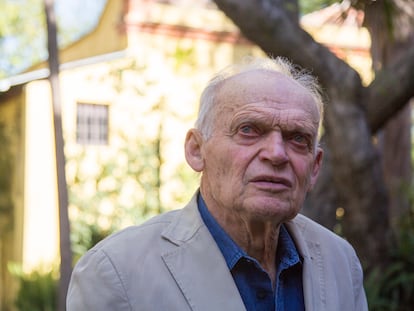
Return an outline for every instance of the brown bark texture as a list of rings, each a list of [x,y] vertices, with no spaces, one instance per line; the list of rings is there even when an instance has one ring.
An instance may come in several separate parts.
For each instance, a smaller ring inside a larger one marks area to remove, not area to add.
[[[404,108],[392,117],[378,132],[379,149],[381,154],[384,178],[390,198],[389,211],[391,227],[395,233],[398,229],[400,219],[406,214],[410,207],[410,194],[409,186],[412,178],[411,149],[411,105],[407,104]],[[401,0],[392,1],[388,0],[381,0],[367,4],[365,8],[365,25],[373,38],[371,48],[374,72],[379,72],[396,58],[404,54],[414,41],[414,3]],[[408,83],[414,87],[413,82],[395,80],[398,87],[400,83]],[[395,92],[394,88],[388,87],[389,92]]]

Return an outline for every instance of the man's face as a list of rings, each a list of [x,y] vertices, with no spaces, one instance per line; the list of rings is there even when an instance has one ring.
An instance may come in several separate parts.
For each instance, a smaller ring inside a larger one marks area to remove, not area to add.
[[[257,220],[267,220],[284,221],[292,218],[300,211],[305,195],[315,182],[319,169],[322,153],[316,144],[319,119],[319,113],[313,98],[302,86],[280,74],[257,70],[232,77],[221,86],[218,95],[213,131],[210,138],[202,142],[200,149],[202,160],[201,192],[207,204],[213,213],[221,213],[228,209]]]

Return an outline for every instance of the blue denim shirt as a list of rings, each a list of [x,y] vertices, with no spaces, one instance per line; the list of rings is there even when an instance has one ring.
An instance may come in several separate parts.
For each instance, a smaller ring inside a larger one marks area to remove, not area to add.
[[[305,310],[303,294],[302,273],[302,264],[300,256],[293,241],[284,225],[281,226],[279,236],[276,260],[276,269],[277,273],[275,288],[273,291],[272,282],[266,271],[264,271],[257,260],[247,255],[231,238],[222,228],[217,222],[208,210],[200,193],[198,200],[198,207],[203,220],[219,247],[231,272],[247,310],[254,310],[258,311],[262,310],[293,311],[300,311]]]

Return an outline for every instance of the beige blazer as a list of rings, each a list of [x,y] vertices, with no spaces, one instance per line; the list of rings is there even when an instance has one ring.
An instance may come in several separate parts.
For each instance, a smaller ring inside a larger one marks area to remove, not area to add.
[[[99,243],[80,259],[73,271],[67,298],[67,311],[87,311],[158,310],[188,310],[209,311],[216,310],[235,311],[245,310],[243,302],[223,257],[214,240],[201,219],[194,196],[190,203],[183,209],[170,212],[156,217],[140,226],[130,227],[111,236]],[[294,220],[285,223],[304,259],[303,278],[305,305],[307,311],[359,311],[368,310],[363,285],[363,276],[359,261],[352,247],[344,240],[302,215],[298,215]]]

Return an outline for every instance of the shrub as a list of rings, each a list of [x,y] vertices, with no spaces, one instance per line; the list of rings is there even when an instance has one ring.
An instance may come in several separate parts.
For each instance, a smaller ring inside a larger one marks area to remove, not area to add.
[[[390,256],[391,260],[388,266],[384,269],[375,268],[367,276],[365,280],[365,286],[369,305],[371,311],[411,311],[414,304],[414,213],[411,211],[401,219],[398,233],[396,234],[392,249],[390,251]]]
[[[57,310],[57,301],[58,279],[53,271],[45,272],[39,270],[27,274],[22,272],[16,265],[9,270],[19,279],[19,290],[16,298],[15,305],[19,311],[53,311]]]

